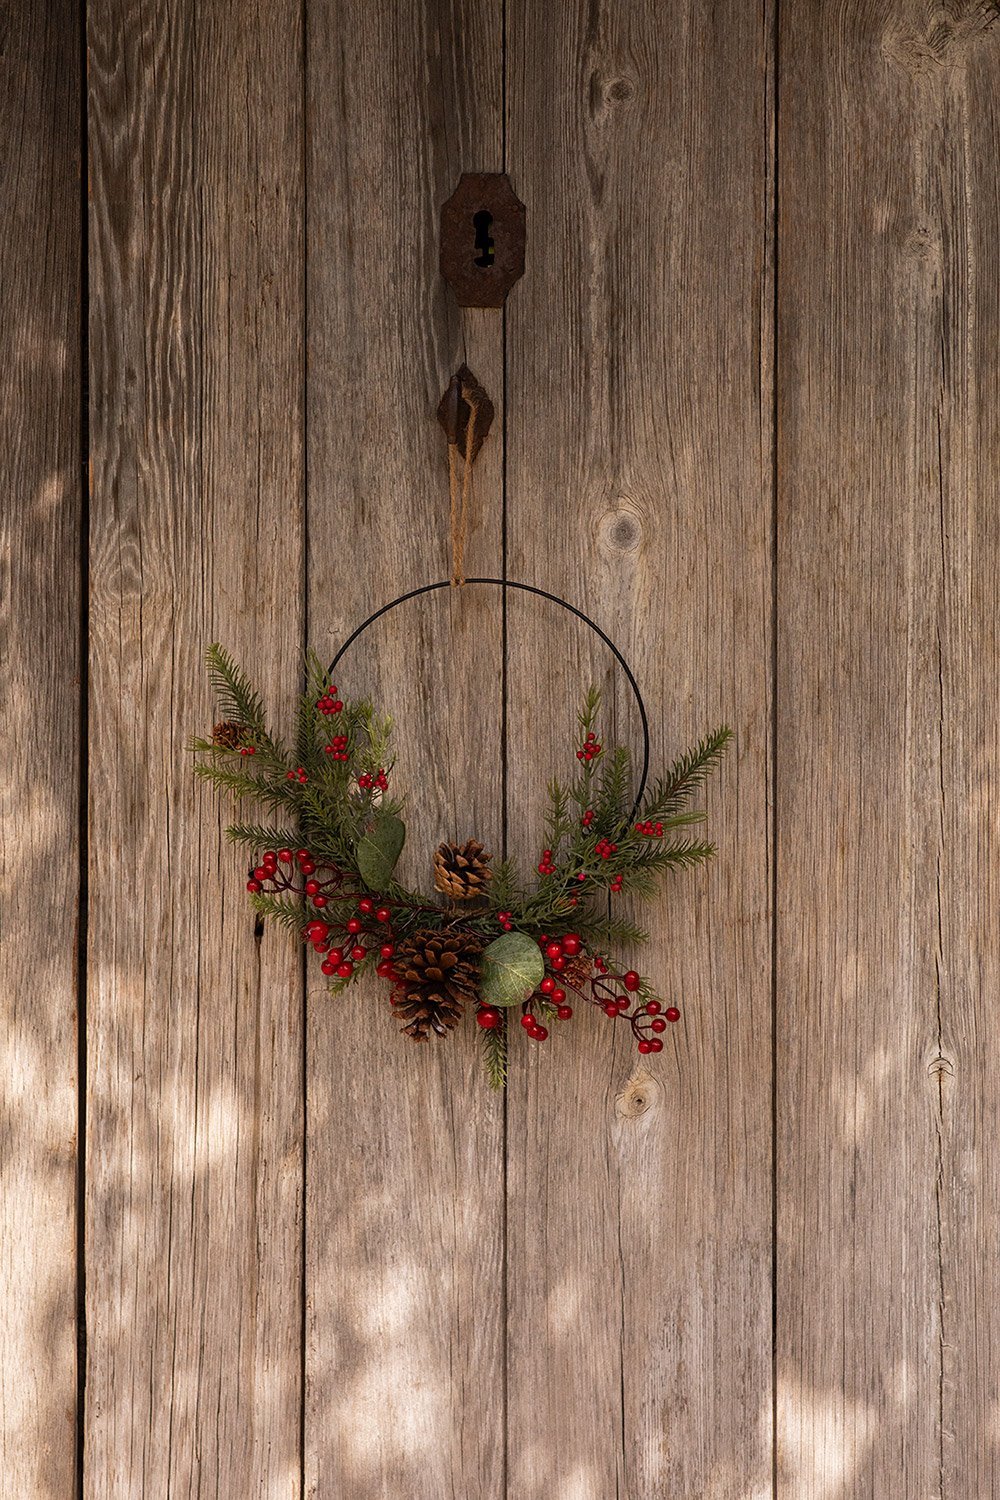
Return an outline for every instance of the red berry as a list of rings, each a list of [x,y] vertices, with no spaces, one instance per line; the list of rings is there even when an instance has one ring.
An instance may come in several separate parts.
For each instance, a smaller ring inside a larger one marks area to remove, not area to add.
[[[310,859],[310,851],[304,848],[300,848],[296,853],[296,858],[301,862]]]
[[[329,930],[327,924],[320,920],[316,919],[311,921],[306,925],[305,932],[308,937],[313,940],[323,940],[327,935]]]
[[[386,943],[380,947],[380,956],[384,959],[390,958],[394,952],[394,945]]]
[[[279,849],[277,857],[282,863],[289,863],[292,859],[292,852],[288,849]]]
[[[377,967],[377,973],[380,977],[389,978],[395,978],[395,973],[393,964],[388,960],[383,960]]]
[[[350,952],[351,959],[357,962],[363,961],[367,956],[367,950],[362,946],[358,945],[353,947]]]
[[[658,1033],[665,1031],[667,1022],[663,1018],[658,1018],[651,1022],[651,1030]]]
[[[316,895],[321,889],[319,882],[314,879],[310,879],[306,882],[305,889],[305,893],[311,896]]]
[[[541,982],[539,986],[540,991],[544,994],[551,994],[555,989],[555,980],[550,976],[546,976]]]
[[[647,1013],[651,1015],[655,1015],[659,1013],[661,1008],[660,1002],[654,999],[649,1001],[648,1001],[645,1007]]]
[[[562,951],[569,956],[576,956],[581,951],[581,940],[578,935],[572,933],[566,935],[562,941]]]
[[[300,866],[302,873],[309,875],[314,873],[316,868],[315,864],[310,860],[302,862]]]
[[[665,1015],[667,1020],[671,1022],[677,1022],[680,1018],[680,1010],[676,1007],[672,1006],[667,1008]]]
[[[336,948],[330,951],[329,957],[330,961],[334,963],[335,966],[343,962],[344,958],[343,950]]]
[[[565,1004],[559,1006],[557,1012],[559,1019],[563,1020],[567,1020],[571,1018],[573,1014],[572,1006]]]
[[[261,884],[257,879],[252,878],[247,881],[246,886],[247,891],[251,893],[258,893],[261,889]]]
[[[321,969],[325,975],[330,976],[334,975],[336,972],[336,965],[330,962],[329,956],[322,962]]]
[[[359,901],[359,911],[366,915],[371,914],[374,908],[374,903],[370,898],[366,897]]]
[[[663,1042],[657,1038],[653,1038],[648,1044],[650,1052],[661,1052],[663,1048]]]
[[[549,1033],[546,1027],[537,1023],[529,1033],[533,1040],[544,1041],[548,1038]]]
[[[318,908],[325,908],[327,904],[327,896],[320,894],[318,894],[313,897],[313,904]]]
[[[267,868],[263,866],[258,866],[253,871],[253,878],[258,881],[262,881],[268,877],[268,872]]]
[[[336,972],[338,976],[345,979],[350,978],[354,971],[352,962],[345,961],[337,966]]]
[[[552,1000],[554,1004],[559,1005],[566,1001],[566,993],[562,988],[557,988],[552,991]]]
[[[641,982],[640,975],[635,971],[627,971],[623,977],[622,982],[626,990],[633,992],[637,991],[640,987]]]
[[[559,972],[565,969],[567,964],[567,960],[561,953],[550,960],[552,968],[556,971]]]
[[[351,918],[346,925],[347,931],[352,934],[356,934],[362,931],[364,924],[359,918]]]
[[[618,1008],[617,1003],[613,1001],[609,1001],[604,1004],[603,1008],[606,1015],[611,1018],[616,1018],[618,1014]]]
[[[643,1054],[649,1054],[653,1049],[653,1042],[644,1039],[639,1042],[638,1047],[638,1051]]]
[[[529,1012],[527,1012],[522,1015],[520,1023],[522,1027],[529,1031],[536,1024],[535,1017]]]
[[[477,1021],[480,1026],[485,1029],[494,1029],[500,1024],[501,1018],[499,1010],[494,1007],[481,1007],[477,1012]]]
[[[376,920],[382,923],[387,923],[390,921],[391,913],[389,909],[385,907],[381,907],[375,912]]]
[[[559,942],[554,941],[547,944],[545,951],[549,958],[553,959],[561,955],[562,948]]]

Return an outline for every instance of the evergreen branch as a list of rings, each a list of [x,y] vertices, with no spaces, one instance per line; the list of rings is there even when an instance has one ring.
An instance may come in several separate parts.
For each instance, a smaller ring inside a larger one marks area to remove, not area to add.
[[[290,797],[284,783],[277,783],[252,776],[244,771],[215,762],[202,762],[195,765],[194,774],[200,778],[208,781],[218,789],[227,792],[236,800],[251,798],[263,806],[274,808],[288,804]]]
[[[270,918],[290,928],[300,936],[307,920],[303,905],[299,899],[275,895],[264,892],[251,893],[249,898],[254,909],[261,917]]]
[[[558,852],[561,842],[572,832],[572,825],[568,815],[569,793],[555,778],[548,783],[547,790],[549,805],[545,815],[545,825],[548,844],[554,853]]]
[[[621,822],[629,808],[629,783],[631,775],[631,756],[627,747],[617,747],[606,758],[601,770],[594,810],[597,827],[603,831]]]
[[[512,909],[524,898],[517,875],[516,862],[509,858],[501,861],[493,867],[493,874],[488,887],[490,908],[494,911]]]
[[[242,824],[233,824],[226,829],[226,836],[231,842],[243,845],[255,850],[279,849],[285,847],[294,848],[298,842],[299,837],[298,830],[269,826]]]
[[[671,844],[655,844],[632,868],[636,871],[653,871],[673,867],[691,867],[715,856],[716,850],[714,843],[696,840],[684,840]]]
[[[733,736],[729,728],[721,727],[700,742],[695,748],[678,759],[666,777],[655,782],[643,800],[639,817],[659,819],[676,811],[704,784],[720,762],[727,746]]]
[[[607,915],[588,915],[585,919],[581,919],[578,925],[578,929],[591,946],[603,947],[624,946],[640,946],[648,941],[649,935],[645,929],[626,919]]]
[[[254,731],[255,736],[267,737],[264,704],[247,677],[221,645],[213,643],[206,654],[210,683],[225,717],[233,718]]]
[[[507,1079],[507,1018],[503,1015],[500,1025],[494,1028],[480,1028],[483,1064],[485,1073],[491,1087],[498,1092],[505,1088]]]

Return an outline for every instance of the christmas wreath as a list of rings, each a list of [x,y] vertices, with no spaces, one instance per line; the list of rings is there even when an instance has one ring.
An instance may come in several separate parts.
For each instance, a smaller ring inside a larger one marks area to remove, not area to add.
[[[516,1009],[527,1037],[544,1043],[554,1022],[568,1022],[583,1002],[628,1025],[641,1054],[658,1053],[667,1024],[680,1018],[677,1006],[665,1004],[649,980],[614,963],[612,948],[643,943],[647,934],[628,918],[613,914],[611,897],[623,892],[649,899],[663,872],[698,864],[714,854],[714,845],[682,832],[705,817],[687,804],[719,762],[731,732],[717,729],[632,800],[630,752],[624,746],[606,750],[599,734],[600,693],[590,690],[579,717],[576,776],[548,784],[547,842],[530,883],[523,883],[513,859],[495,861],[477,839],[441,844],[433,855],[434,896],[409,891],[394,879],[405,838],[402,803],[391,790],[391,723],[366,700],[341,699],[328,671],[310,654],[291,748],[269,731],[263,703],[244,673],[219,645],[208,652],[208,669],[220,712],[210,738],[193,739],[197,774],[238,801],[256,804],[272,821],[231,825],[227,836],[253,856],[246,885],[259,916],[282,922],[314,949],[334,994],[373,970],[387,987],[389,1004],[407,1036],[418,1042],[448,1035],[469,1011],[479,1025],[486,1071],[493,1086],[503,1088],[507,1072],[508,1015]]]

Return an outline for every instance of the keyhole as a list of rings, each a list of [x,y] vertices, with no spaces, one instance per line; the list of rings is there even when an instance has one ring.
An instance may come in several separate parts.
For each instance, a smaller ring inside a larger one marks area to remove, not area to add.
[[[474,262],[478,267],[487,268],[494,264],[494,241],[489,232],[493,222],[493,215],[487,210],[483,209],[473,215],[473,224],[476,232],[475,245],[476,250],[480,252],[476,257]]]

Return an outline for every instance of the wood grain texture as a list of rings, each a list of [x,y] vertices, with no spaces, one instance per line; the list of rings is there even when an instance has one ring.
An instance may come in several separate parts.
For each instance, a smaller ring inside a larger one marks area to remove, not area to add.
[[[79,866],[80,557],[82,497],[80,458],[80,68],[75,6],[28,3],[12,9],[0,27],[0,209],[0,452],[3,456],[4,496],[0,506],[0,633],[3,643],[0,701],[6,733],[0,800],[0,994],[2,998],[0,1138],[0,1466],[4,1492],[37,1500],[69,1500],[74,1493],[76,1376],[75,1326],[76,966]]]
[[[409,588],[449,576],[446,442],[433,414],[452,373],[465,359],[497,405],[497,423],[478,459],[466,571],[496,573],[501,561],[502,322],[499,312],[459,312],[438,273],[438,211],[463,171],[500,167],[500,10],[482,0],[459,4],[411,1],[375,8],[355,0],[311,0],[308,38],[308,329],[309,615],[311,639],[327,658],[369,612]],[[469,1022],[447,1041],[418,1048],[398,1033],[382,985],[333,1001],[313,968],[308,997],[306,1475],[308,1495],[373,1500],[503,1495],[503,1106],[479,1074],[477,1029]],[[476,835],[497,850],[501,834],[501,643],[499,599],[471,588],[413,602],[369,631],[338,668],[338,687],[352,696],[368,690],[398,722],[397,788],[409,794],[403,877],[430,890],[432,851],[440,840]]]
[[[707,798],[720,860],[704,873],[678,876],[647,916],[654,936],[641,965],[685,1011],[661,1058],[644,1060],[601,1014],[577,1017],[544,1046],[516,1048],[509,1105],[509,1355],[511,1495],[599,1500],[675,1495],[730,1500],[770,1494],[770,972],[768,847],[771,411],[767,244],[768,140],[765,87],[770,40],[766,16],[744,6],[561,5],[558,16],[518,0],[509,7],[509,162],[513,185],[529,206],[529,270],[509,301],[508,494],[511,574],[554,589],[595,616],[629,655],[650,706],[655,762],[662,764],[720,721],[735,728],[738,747]],[[572,715],[590,674],[607,685],[615,728],[639,743],[625,685],[583,636],[547,610],[519,606],[511,621],[511,833],[518,856],[537,860],[544,779],[574,766]]]
[[[176,3],[153,10],[100,0],[90,5],[92,578],[88,1131],[86,1156],[89,1356],[84,1493],[90,1500],[159,1495],[291,1500],[300,1494],[301,1165],[301,958],[283,935],[267,930],[258,943],[242,889],[246,870],[222,837],[223,813],[194,780],[185,740],[213,720],[202,657],[209,641],[222,640],[243,659],[286,725],[301,666],[303,553],[301,43],[299,6]]]
[[[782,8],[779,402],[779,863],[778,1494],[783,1497],[986,1496],[998,1490],[996,1261],[998,1248],[996,992],[998,977],[996,853],[998,518],[996,487],[998,440],[1000,26],[995,6],[892,3],[817,6],[790,0]]]

